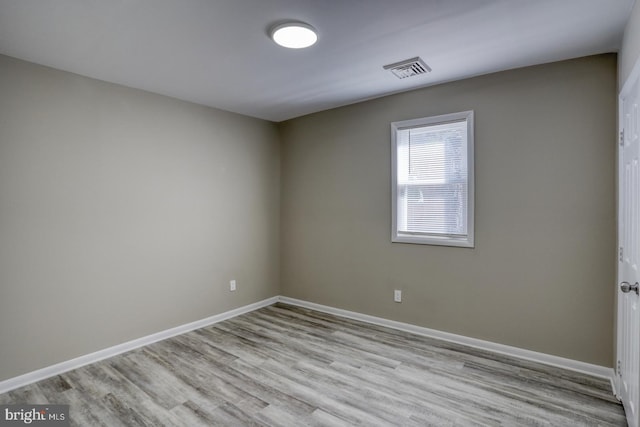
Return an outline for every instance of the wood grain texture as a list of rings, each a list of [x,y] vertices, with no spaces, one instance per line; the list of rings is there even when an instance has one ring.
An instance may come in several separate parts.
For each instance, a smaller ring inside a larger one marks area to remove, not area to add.
[[[276,304],[229,320],[163,341],[0,395],[0,403],[51,403],[70,404],[71,425],[90,426],[408,426],[626,426],[624,411],[612,394],[608,381],[576,373],[412,334],[283,304]]]

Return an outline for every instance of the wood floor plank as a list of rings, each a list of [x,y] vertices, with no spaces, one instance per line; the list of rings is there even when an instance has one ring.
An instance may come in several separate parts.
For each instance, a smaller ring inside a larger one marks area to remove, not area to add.
[[[276,304],[211,326],[175,337],[11,391],[0,396],[0,403],[61,403],[70,405],[71,425],[78,426],[353,426],[626,426],[624,411],[613,395],[608,382],[603,379],[422,336],[284,304]]]

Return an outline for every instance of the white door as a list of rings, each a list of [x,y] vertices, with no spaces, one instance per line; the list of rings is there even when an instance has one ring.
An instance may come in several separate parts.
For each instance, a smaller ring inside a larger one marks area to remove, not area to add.
[[[640,312],[638,290],[640,279],[640,158],[640,139],[639,135],[640,113],[639,105],[640,89],[638,74],[634,72],[620,94],[620,130],[618,192],[618,237],[619,245],[617,294],[618,298],[617,349],[617,392],[624,406],[629,427],[640,427],[640,396],[639,392],[640,374]]]

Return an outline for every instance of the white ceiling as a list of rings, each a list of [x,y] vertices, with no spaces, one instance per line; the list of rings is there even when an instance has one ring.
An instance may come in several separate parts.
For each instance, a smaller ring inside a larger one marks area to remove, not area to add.
[[[273,121],[279,121],[379,96],[497,71],[618,50],[626,21],[634,0],[50,0],[0,0],[0,53],[83,75]],[[286,19],[302,20],[314,26],[319,32],[319,43],[306,50],[288,50],[275,45],[267,36],[269,26]],[[382,66],[419,55],[434,70],[430,74],[399,80]]]

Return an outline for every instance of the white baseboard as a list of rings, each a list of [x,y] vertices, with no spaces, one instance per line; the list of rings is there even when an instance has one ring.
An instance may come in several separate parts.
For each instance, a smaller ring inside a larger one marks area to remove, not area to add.
[[[181,334],[217,323],[276,303],[280,297],[273,297],[196,321],[169,329],[130,341],[92,353],[18,376],[0,382],[0,394],[83,366],[147,345]]]
[[[436,330],[359,313],[287,297],[280,296],[280,302],[339,316],[395,329],[419,335],[425,336],[480,349],[513,357],[586,374],[596,377],[607,379],[611,381],[613,390],[614,384],[614,372],[612,368],[596,365],[574,360],[492,342]]]
[[[524,349],[454,334],[341,309],[287,297],[280,296],[270,298],[213,316],[153,334],[47,367],[0,382],[0,394],[93,363],[103,360],[146,345],[213,324],[280,302],[369,323],[472,347],[586,374],[593,376],[610,380],[612,384],[612,389],[615,390],[614,371],[610,368]]]

